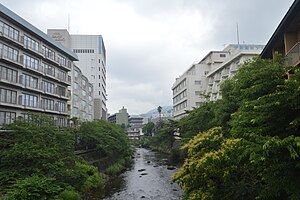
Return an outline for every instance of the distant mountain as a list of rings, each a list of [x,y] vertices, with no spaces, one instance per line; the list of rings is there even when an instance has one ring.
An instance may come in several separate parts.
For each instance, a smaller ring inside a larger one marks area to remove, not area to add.
[[[141,116],[148,118],[153,118],[158,117],[158,113],[159,114],[157,110],[157,108],[156,108],[154,109],[153,109],[147,112],[148,113],[141,114]],[[171,115],[172,113],[173,106],[162,106],[162,110],[161,114],[164,115]]]

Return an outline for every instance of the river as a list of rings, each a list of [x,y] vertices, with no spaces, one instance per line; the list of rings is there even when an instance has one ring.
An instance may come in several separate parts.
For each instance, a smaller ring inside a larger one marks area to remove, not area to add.
[[[176,170],[168,168],[166,156],[143,148],[136,148],[135,159],[134,165],[130,169],[111,181],[109,185],[106,186],[104,200],[136,200],[140,199],[151,200],[180,200],[182,195],[182,190],[179,185],[171,181],[171,177]]]

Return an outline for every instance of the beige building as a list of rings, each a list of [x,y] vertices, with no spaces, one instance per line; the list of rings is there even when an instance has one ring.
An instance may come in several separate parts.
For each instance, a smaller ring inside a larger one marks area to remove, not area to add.
[[[72,49],[72,51],[78,55],[79,61],[74,62],[81,71],[83,75],[87,77],[89,81],[93,86],[94,112],[94,120],[107,120],[107,108],[106,104],[107,100],[106,83],[106,51],[103,39],[101,35],[77,35],[69,34],[68,30],[62,29],[49,29],[47,32],[52,38],[66,47]]]
[[[78,60],[78,56],[68,49],[57,43],[44,33],[2,5],[0,3],[0,124],[9,123],[13,122],[16,117],[20,116],[25,119],[29,117],[29,112],[45,113],[55,120],[58,126],[66,126],[69,114],[67,108],[67,102],[70,97],[70,91],[67,89],[71,82],[71,78],[68,74],[72,67],[74,61]]]
[[[74,117],[81,121],[90,121],[94,120],[94,111],[93,86],[89,81],[82,73],[80,69],[75,65],[73,65],[71,73],[72,82],[72,86],[70,88],[72,97],[69,102],[71,109],[70,117],[72,118]]]
[[[123,126],[124,126],[125,129],[129,124],[129,115],[126,108],[122,107],[123,108],[119,110],[119,112],[109,116],[107,120],[108,120],[108,122],[116,124]]]

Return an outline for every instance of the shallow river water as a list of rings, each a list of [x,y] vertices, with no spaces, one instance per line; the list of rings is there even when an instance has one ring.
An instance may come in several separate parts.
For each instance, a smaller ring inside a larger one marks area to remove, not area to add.
[[[140,199],[151,200],[180,200],[182,195],[182,190],[179,185],[171,181],[171,177],[176,170],[177,169],[167,169],[168,166],[166,157],[158,153],[145,149],[141,148],[137,148],[135,155],[135,162],[132,168],[113,180],[111,182],[106,188],[106,192],[104,200],[136,200]]]

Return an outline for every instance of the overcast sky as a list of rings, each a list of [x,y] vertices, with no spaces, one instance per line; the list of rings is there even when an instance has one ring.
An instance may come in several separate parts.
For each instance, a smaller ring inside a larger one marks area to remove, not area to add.
[[[210,50],[222,50],[226,44],[237,43],[236,28],[238,22],[240,42],[255,44],[266,44],[293,1],[294,0],[62,0],[0,0],[1,3],[44,32],[48,29],[62,28],[68,29],[68,14],[70,18],[70,34],[95,34],[103,36],[107,52],[107,81],[108,105],[109,113],[115,113],[124,105],[128,110],[129,114],[140,114],[159,106],[172,105],[172,93],[171,88],[176,78],[194,63],[200,61]]]

